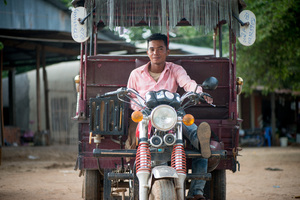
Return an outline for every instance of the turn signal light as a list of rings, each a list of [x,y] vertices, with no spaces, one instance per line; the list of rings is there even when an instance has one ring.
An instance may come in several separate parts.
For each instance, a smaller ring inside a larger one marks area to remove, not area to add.
[[[79,75],[76,75],[74,78],[75,83],[79,83],[80,82],[80,78]]]
[[[143,115],[141,111],[134,111],[131,116],[132,120],[137,123],[141,121],[142,121],[143,117]]]
[[[241,77],[237,77],[236,81],[237,83],[235,84],[239,85],[243,85],[243,79]]]
[[[186,114],[183,118],[183,123],[187,126],[189,126],[193,124],[194,123],[194,119],[193,115],[189,114]]]

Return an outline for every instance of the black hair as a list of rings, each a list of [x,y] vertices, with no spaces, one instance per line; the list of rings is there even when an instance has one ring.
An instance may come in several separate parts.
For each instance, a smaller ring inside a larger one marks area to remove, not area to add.
[[[153,34],[147,38],[147,47],[149,47],[149,42],[155,40],[162,40],[164,43],[167,49],[168,49],[168,39],[166,35],[159,33],[155,33]]]

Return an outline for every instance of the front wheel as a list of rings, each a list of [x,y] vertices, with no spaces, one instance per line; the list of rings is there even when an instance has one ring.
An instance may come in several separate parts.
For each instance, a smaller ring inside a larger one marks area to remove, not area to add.
[[[82,190],[83,198],[86,200],[102,200],[103,198],[103,177],[98,170],[85,170],[83,188],[83,192]]]
[[[149,200],[168,200],[172,199],[176,200],[176,192],[173,181],[169,179],[157,179],[159,180],[155,180],[154,184],[153,184],[151,192],[149,198]]]
[[[216,200],[226,200],[226,170],[214,170],[212,173],[212,179],[213,195],[213,199]]]

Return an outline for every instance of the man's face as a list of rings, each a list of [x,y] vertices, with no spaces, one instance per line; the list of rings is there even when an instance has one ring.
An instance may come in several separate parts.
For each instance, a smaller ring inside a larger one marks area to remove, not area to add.
[[[149,42],[147,53],[148,57],[150,58],[151,64],[160,65],[165,63],[166,59],[166,58],[169,54],[169,51],[165,45],[163,41],[164,40],[153,40]]]

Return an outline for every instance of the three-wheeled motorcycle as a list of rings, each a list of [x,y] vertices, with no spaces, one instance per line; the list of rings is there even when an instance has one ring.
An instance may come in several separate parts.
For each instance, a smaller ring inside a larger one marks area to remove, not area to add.
[[[78,156],[75,168],[80,170],[80,175],[84,175],[83,192],[83,199],[185,199],[192,179],[202,179],[207,181],[204,196],[208,199],[226,199],[226,170],[236,171],[239,166],[237,159],[238,149],[240,120],[237,112],[237,96],[241,91],[242,79],[236,79],[236,38],[240,33],[240,23],[246,24],[237,17],[246,5],[240,0],[137,0],[73,0],[72,25],[72,35],[75,41],[81,43],[81,62],[80,73],[75,80],[78,89],[76,114],[74,118],[78,120],[79,132]],[[203,83],[199,85],[214,98],[214,105],[206,104],[202,96],[194,92],[186,92],[179,90],[175,93],[164,90],[150,92],[144,97],[134,90],[126,87],[130,72],[134,69],[150,61],[146,55],[105,55],[97,54],[97,48],[102,46],[96,42],[98,30],[105,26],[112,28],[117,27],[144,26],[159,26],[162,32],[166,32],[176,26],[192,25],[196,28],[203,27],[206,32],[213,31],[214,55],[170,55],[166,60],[183,66],[189,76],[198,83]],[[191,163],[193,158],[202,158],[201,152],[192,148],[188,140],[183,137],[182,130],[183,124],[188,126],[194,123],[198,125],[205,121],[209,124],[213,133],[210,143],[212,153],[209,159],[208,173],[202,174],[196,174],[191,171]],[[139,124],[136,133],[137,147],[133,149],[126,149],[125,145],[128,135],[129,124],[130,118]],[[222,28],[226,24],[229,29],[229,52],[227,57],[222,56]],[[133,112],[130,108],[130,104],[140,107],[140,111]],[[218,37],[219,56],[216,55]]]

